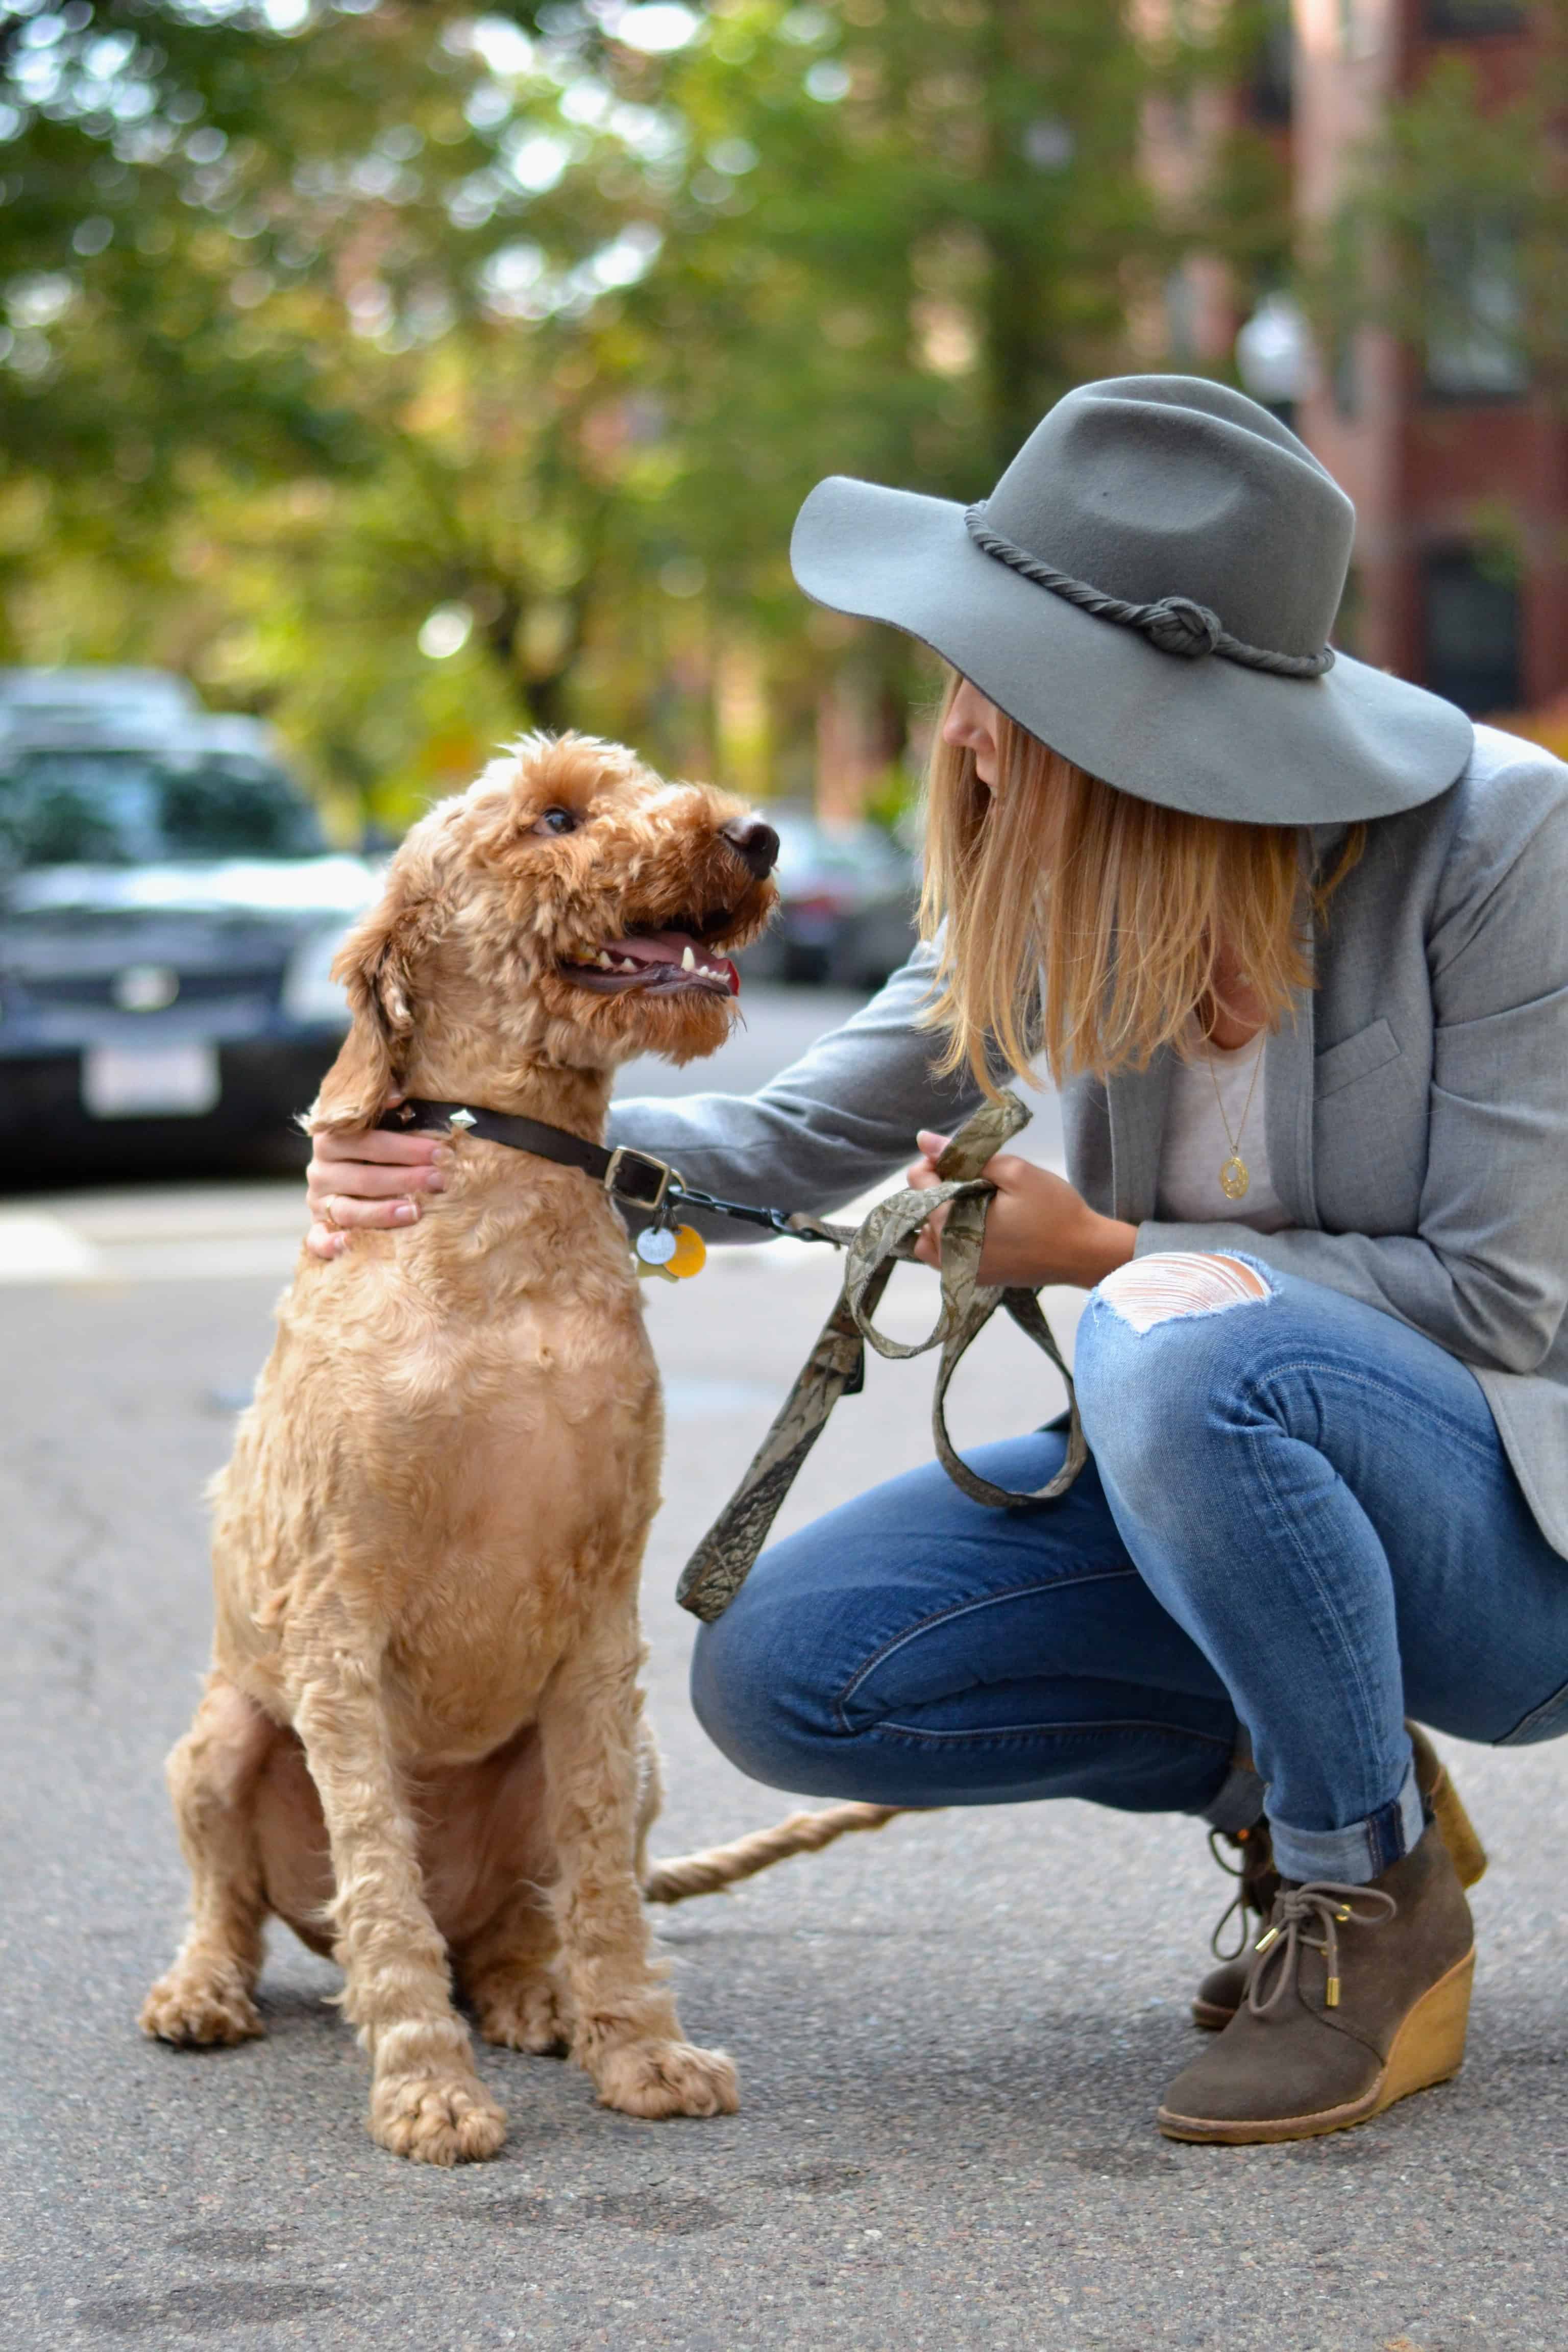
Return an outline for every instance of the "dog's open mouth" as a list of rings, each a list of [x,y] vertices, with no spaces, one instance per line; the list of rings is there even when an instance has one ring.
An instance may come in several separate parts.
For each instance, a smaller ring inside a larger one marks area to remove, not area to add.
[[[558,969],[573,983],[599,992],[622,992],[635,990],[646,994],[695,993],[728,996],[740,994],[740,975],[729,959],[703,944],[699,935],[704,927],[697,919],[689,919],[675,928],[634,932],[561,961]]]

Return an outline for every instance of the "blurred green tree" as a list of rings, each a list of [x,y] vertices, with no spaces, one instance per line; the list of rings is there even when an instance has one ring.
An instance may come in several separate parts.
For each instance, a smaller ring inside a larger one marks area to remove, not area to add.
[[[1204,69],[1198,49],[1146,55],[1105,0],[719,0],[703,16],[674,0],[560,0],[483,15],[439,0],[0,0],[0,624],[7,656],[171,659],[226,698],[272,711],[347,814],[394,815],[468,772],[493,740],[529,720],[629,733],[667,761],[725,764],[752,784],[808,780],[811,730],[843,711],[868,775],[897,758],[915,684],[902,647],[806,609],[786,571],[789,520],[819,474],[844,469],[965,498],[983,490],[1060,390],[1122,361],[1127,305],[1172,251],[1138,171],[1140,108],[1152,75]]]
[[[1568,396],[1568,183],[1563,171],[1561,131],[1568,95],[1568,0],[1536,0],[1532,14],[1538,38],[1528,85],[1510,94],[1484,89],[1473,60],[1462,53],[1439,54],[1417,85],[1400,98],[1362,152],[1303,267],[1303,280],[1323,349],[1340,352],[1365,326],[1389,330],[1409,346],[1434,392],[1468,395],[1542,391],[1560,405]]]

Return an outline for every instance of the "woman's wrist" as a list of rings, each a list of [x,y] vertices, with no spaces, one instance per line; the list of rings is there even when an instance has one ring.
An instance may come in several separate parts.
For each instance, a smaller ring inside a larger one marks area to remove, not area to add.
[[[1132,1259],[1135,1254],[1137,1228],[1133,1223],[1090,1212],[1082,1239],[1075,1254],[1075,1271],[1068,1277],[1073,1284],[1089,1290],[1116,1269]]]

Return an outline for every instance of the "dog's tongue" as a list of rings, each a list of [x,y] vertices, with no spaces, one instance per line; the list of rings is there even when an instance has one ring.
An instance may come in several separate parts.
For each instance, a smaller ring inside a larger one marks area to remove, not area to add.
[[[640,962],[680,964],[686,949],[690,949],[699,961],[705,961],[698,943],[686,933],[672,930],[654,933],[642,933],[613,943],[611,951],[618,956],[628,957]]]
[[[740,993],[739,972],[728,958],[706,948],[689,935],[678,929],[634,935],[610,943],[608,950],[613,957],[647,966],[669,965],[682,967],[689,953],[697,966],[725,974],[732,993]]]

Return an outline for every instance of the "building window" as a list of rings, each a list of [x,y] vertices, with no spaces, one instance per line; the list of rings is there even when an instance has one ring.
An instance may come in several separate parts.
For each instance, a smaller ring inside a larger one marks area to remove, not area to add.
[[[1426,0],[1426,32],[1430,38],[1461,38],[1490,34],[1523,32],[1526,26],[1526,8],[1506,0]]]
[[[1292,119],[1293,33],[1289,0],[1267,0],[1253,71],[1251,92],[1251,116],[1259,125],[1288,128]]]
[[[1517,398],[1528,391],[1529,373],[1523,342],[1523,311],[1517,241],[1508,227],[1457,222],[1434,227],[1428,234],[1429,322],[1426,336],[1425,375],[1427,392],[1439,398]]]
[[[1475,717],[1516,710],[1521,701],[1519,596],[1516,585],[1500,563],[1483,562],[1469,549],[1450,549],[1429,553],[1423,565],[1426,686]]]

